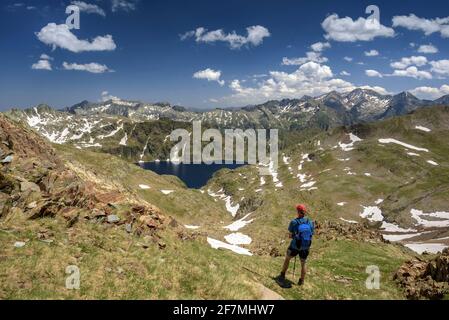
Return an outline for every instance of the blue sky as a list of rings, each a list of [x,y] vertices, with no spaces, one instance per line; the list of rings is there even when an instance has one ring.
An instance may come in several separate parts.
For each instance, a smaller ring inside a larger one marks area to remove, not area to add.
[[[99,101],[113,97],[151,102],[164,101],[189,107],[206,108],[239,106],[258,103],[273,99],[300,97],[305,94],[318,95],[333,90],[344,92],[361,86],[373,88],[382,93],[396,93],[407,90],[423,98],[434,99],[449,93],[449,2],[441,0],[413,1],[269,1],[229,0],[225,1],[199,0],[195,1],[93,0],[77,1],[80,10],[80,30],[70,29],[66,25],[66,7],[76,1],[37,0],[3,0],[0,5],[0,55],[2,63],[0,75],[0,111],[13,107],[29,107],[43,102],[58,108],[69,106],[84,100]],[[376,4],[380,11],[380,23],[365,13],[366,6]]]

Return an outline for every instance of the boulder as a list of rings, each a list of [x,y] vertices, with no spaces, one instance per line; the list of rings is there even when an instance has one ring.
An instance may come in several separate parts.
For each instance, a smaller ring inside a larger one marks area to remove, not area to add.
[[[25,192],[30,191],[40,192],[41,191],[39,186],[37,184],[27,181],[25,181],[20,183],[20,188],[21,192]]]
[[[157,228],[158,224],[157,223],[151,216],[147,215],[143,216],[142,215],[139,219],[139,222],[143,225],[151,229],[153,229]]]
[[[0,161],[0,163],[5,164],[11,163],[14,159],[14,156],[12,155],[10,155],[6,157]]]
[[[10,209],[12,205],[12,202],[10,196],[4,193],[1,193],[0,191],[0,217],[2,217],[6,215]]]
[[[116,215],[109,215],[107,218],[107,222],[111,224],[115,224],[119,222],[120,222],[120,218]]]
[[[429,261],[425,261],[418,259],[405,262],[394,275],[394,280],[404,289],[406,297],[413,300],[422,299],[442,299],[445,294],[449,293],[449,251],[446,251]]]

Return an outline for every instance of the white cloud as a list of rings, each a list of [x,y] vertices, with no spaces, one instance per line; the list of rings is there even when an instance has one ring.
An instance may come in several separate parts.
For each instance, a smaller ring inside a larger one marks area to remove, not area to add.
[[[311,51],[306,53],[306,57],[292,58],[288,58],[284,57],[282,63],[284,65],[301,65],[308,62],[326,63],[329,60],[325,57],[321,57],[321,52],[317,52]]]
[[[332,14],[325,19],[322,23],[322,27],[326,32],[325,38],[328,40],[332,40],[342,42],[370,41],[377,37],[394,37],[395,33],[393,29],[383,26],[380,22],[375,19],[367,19],[360,17],[355,21],[349,17],[341,18],[336,14]]]
[[[57,25],[54,23],[50,23],[41,29],[36,35],[40,41],[50,46],[54,49],[58,47],[76,53],[86,51],[111,51],[116,49],[116,45],[111,35],[101,36],[96,37],[91,41],[78,39],[77,36],[72,33],[66,24]]]
[[[131,11],[136,10],[136,6],[137,0],[111,0],[112,6],[111,11],[112,9],[112,12],[124,11],[127,12]]]
[[[437,61],[432,61],[430,62],[431,66],[432,66],[431,71],[441,75],[449,75],[449,60],[439,60]]]
[[[449,37],[449,17],[442,18],[428,19],[418,17],[414,14],[410,14],[409,16],[393,16],[393,27],[401,27],[405,28],[409,30],[422,31],[426,35],[430,35],[434,33],[439,32],[441,36],[445,38]]]
[[[326,43],[320,42],[318,42],[311,45],[311,49],[316,52],[321,52],[328,48],[332,47],[331,46],[329,42],[324,42]]]
[[[426,71],[422,71],[417,69],[414,65],[403,70],[395,70],[392,75],[392,76],[405,77],[409,77],[422,80],[423,79],[433,79],[432,74]]]
[[[427,54],[432,54],[437,53],[439,52],[438,48],[431,44],[427,44],[429,45],[422,45],[418,48],[418,52],[420,53]]]
[[[81,1],[72,1],[72,4],[76,6],[80,9],[81,12],[84,12],[90,14],[97,14],[102,16],[105,17],[106,15],[105,11],[97,5],[93,4],[91,4]]]
[[[366,51],[364,52],[365,56],[371,57],[374,56],[378,56],[379,54],[380,53],[376,50],[369,50],[371,51]]]
[[[297,98],[304,95],[317,96],[334,90],[342,92],[353,90],[355,86],[349,82],[337,78],[333,78],[333,72],[329,66],[319,64],[311,61],[302,65],[295,71],[291,73],[276,71],[271,71],[269,78],[259,82],[253,87],[243,85],[242,81],[238,80],[233,80],[229,86],[233,93],[232,95],[222,99],[223,102],[230,103],[235,105],[261,103],[267,100],[289,98]]]
[[[345,56],[343,59],[348,62],[352,62],[354,60],[352,59],[354,58]]]
[[[382,78],[384,76],[381,73],[375,70],[366,70],[365,73],[368,77],[378,77]]]
[[[348,72],[344,70],[340,73],[340,75],[345,76],[350,76],[352,75]]]
[[[219,86],[223,86],[225,83],[225,81],[224,80],[220,80],[221,76],[221,71],[218,70],[218,71],[208,68],[204,70],[201,70],[193,74],[193,78],[198,79],[204,79],[210,81],[215,81],[221,85]]]
[[[113,70],[111,70],[105,65],[103,65],[96,63],[83,64],[71,63],[64,62],[62,67],[66,70],[84,71],[92,73],[96,73],[96,74],[108,72],[113,72]]]
[[[443,85],[439,88],[429,87],[425,86],[421,87],[418,87],[410,91],[413,94],[422,99],[429,99],[434,100],[449,94],[449,85]]]
[[[53,60],[53,58],[46,54],[42,54],[40,57],[41,60]]]
[[[410,66],[414,65],[420,67],[426,65],[428,62],[427,58],[423,56],[414,56],[410,57],[405,57],[400,60],[401,61],[394,62],[390,64],[392,68],[397,69],[404,69]]]
[[[226,33],[221,29],[210,31],[202,27],[197,28],[195,31],[190,31],[180,36],[181,40],[185,40],[189,38],[194,37],[196,42],[202,43],[226,42],[230,45],[231,49],[238,49],[244,46],[260,46],[263,42],[264,38],[268,37],[271,35],[268,29],[262,26],[259,25],[246,28],[247,32],[246,36],[239,35],[234,31],[231,33]]]
[[[112,95],[110,95],[108,91],[103,91],[101,95],[101,101],[105,102],[111,100],[120,100],[120,98]]]
[[[51,71],[52,69],[51,63],[48,60],[42,59],[37,62],[38,63],[33,64],[31,68],[34,70],[46,70]]]
[[[358,88],[362,89],[375,91],[383,95],[388,95],[392,93],[388,91],[384,88],[379,86],[359,86]]]

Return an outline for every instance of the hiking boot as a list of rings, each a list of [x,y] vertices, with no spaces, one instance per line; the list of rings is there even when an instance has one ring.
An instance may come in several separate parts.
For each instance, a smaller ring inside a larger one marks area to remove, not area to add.
[[[304,284],[304,280],[303,279],[299,279],[298,284],[298,286],[303,286]]]
[[[290,282],[286,280],[285,276],[281,274],[282,275],[280,275],[274,279],[279,286],[283,288],[291,288],[291,284]]]

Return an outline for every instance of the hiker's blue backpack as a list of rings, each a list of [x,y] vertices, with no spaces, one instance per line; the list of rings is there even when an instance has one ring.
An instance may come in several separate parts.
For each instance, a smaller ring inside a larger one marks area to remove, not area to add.
[[[313,223],[308,219],[297,219],[296,221],[298,222],[297,229],[297,233],[296,231],[295,236],[297,247],[300,251],[307,250],[309,250],[311,246],[312,242],[313,232],[311,223]]]

